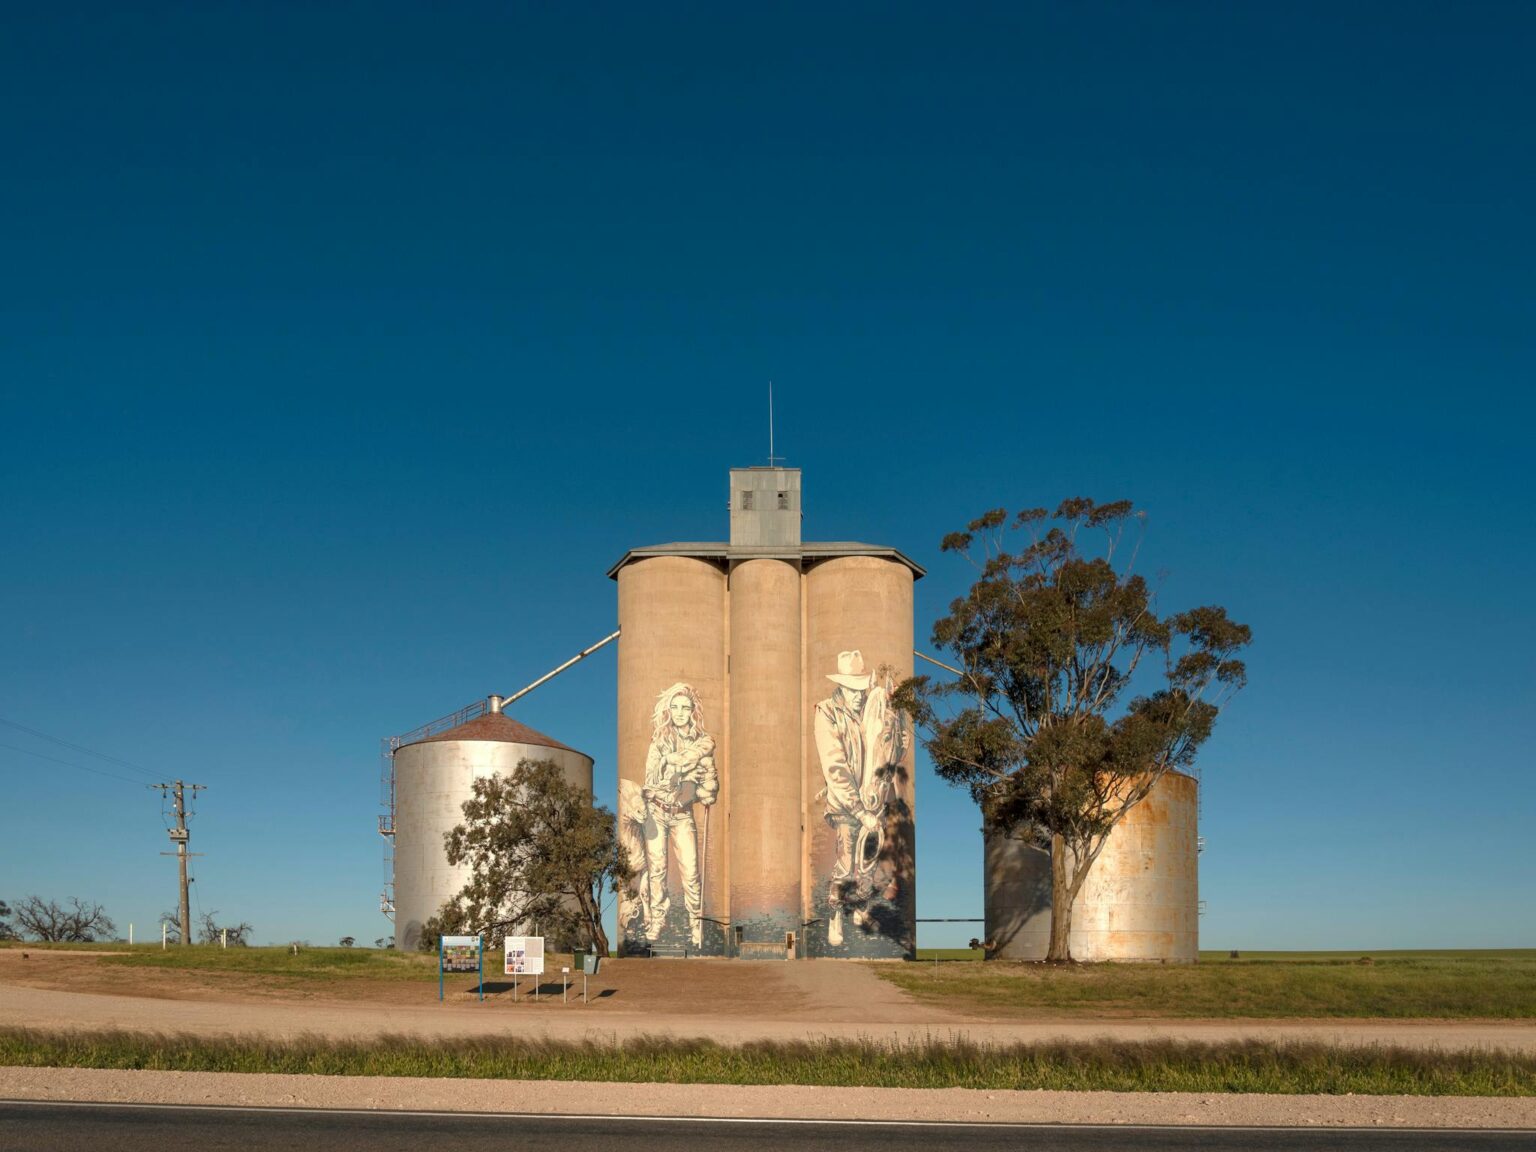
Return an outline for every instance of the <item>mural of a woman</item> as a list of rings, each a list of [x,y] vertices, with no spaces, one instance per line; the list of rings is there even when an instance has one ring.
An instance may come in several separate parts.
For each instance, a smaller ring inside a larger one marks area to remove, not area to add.
[[[694,806],[711,807],[718,797],[719,781],[715,760],[715,739],[705,730],[702,706],[694,687],[681,681],[660,692],[652,716],[652,732],[641,795],[645,808],[644,833],[645,867],[644,888],[640,895],[644,935],[654,943],[663,939],[672,902],[668,864],[675,862],[687,917],[690,943],[695,950],[702,946],[703,893],[699,838]]]

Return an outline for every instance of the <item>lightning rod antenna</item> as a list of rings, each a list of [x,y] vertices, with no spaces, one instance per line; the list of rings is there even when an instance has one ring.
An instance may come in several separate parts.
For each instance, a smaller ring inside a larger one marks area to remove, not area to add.
[[[775,456],[774,433],[774,418],[773,387],[771,379],[768,383],[770,450],[768,461],[769,467],[774,467],[779,459]]]

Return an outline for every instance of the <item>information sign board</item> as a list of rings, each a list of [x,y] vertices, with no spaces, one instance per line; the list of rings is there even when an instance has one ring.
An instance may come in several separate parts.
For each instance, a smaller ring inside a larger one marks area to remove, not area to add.
[[[519,937],[507,936],[505,940],[505,963],[504,974],[509,975],[542,975],[544,971],[544,938],[535,936],[531,937]]]
[[[474,972],[480,969],[481,938],[477,936],[443,936],[442,941],[442,967],[445,972]]]
[[[479,997],[483,1002],[484,996],[483,963],[483,941],[481,936],[445,935],[439,937],[439,964],[440,1002],[445,996],[445,974],[452,972],[472,972],[480,974]]]

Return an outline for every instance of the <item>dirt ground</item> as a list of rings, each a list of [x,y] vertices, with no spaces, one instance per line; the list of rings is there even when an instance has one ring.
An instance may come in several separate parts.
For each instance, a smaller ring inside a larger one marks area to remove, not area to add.
[[[553,1038],[618,1037],[646,1034],[712,1038],[724,1043],[823,1036],[915,1039],[963,1037],[979,1041],[1024,1042],[1060,1038],[1178,1038],[1213,1041],[1253,1037],[1449,1048],[1479,1047],[1536,1052],[1536,1022],[1314,1020],[990,1019],[916,1001],[864,965],[838,962],[803,963],[605,960],[601,976],[589,980],[589,1001],[581,1002],[579,975],[562,1003],[558,972],[543,979],[537,1001],[524,981],[515,1001],[510,983],[489,979],[484,1003],[474,996],[475,978],[452,978],[447,1000],[439,1004],[436,981],[280,978],[234,973],[118,966],[89,953],[0,950],[0,1025],[79,1029],[105,1028],[289,1037],[305,1033],[358,1038],[390,1033],[435,1036],[516,1032]]]
[[[381,1016],[401,1023],[397,1030],[442,1031],[426,1021],[467,1011],[480,1015],[515,1012],[520,1019],[551,1028],[579,1019],[579,1026],[663,1032],[673,1020],[706,1016],[729,1034],[748,1022],[813,1022],[888,1024],[952,1023],[968,1019],[940,1008],[925,1007],[857,964],[755,964],[702,960],[682,961],[606,960],[600,976],[588,978],[585,1003],[581,975],[569,976],[563,999],[559,968],[534,982],[487,975],[484,1001],[479,1000],[474,976],[449,976],[441,1003],[437,980],[289,977],[231,971],[150,968],[102,963],[108,952],[36,951],[29,953],[0,949],[0,1023],[20,1023],[14,1016],[44,1010],[59,1012],[58,1026],[81,1026],[105,1010],[119,1018],[199,1021],[215,1017],[228,1021],[227,1031],[263,1031],[286,1018],[285,1008],[300,1009],[306,1019],[330,1018],[333,1012],[371,1022]],[[216,1013],[199,1012],[197,1005],[218,1005]],[[153,1006],[130,1003],[139,1000],[160,1002]]]
[[[334,981],[117,966],[88,953],[0,951],[0,1026],[262,1035],[279,1038],[310,1034],[358,1038],[388,1034],[443,1036],[507,1033],[568,1039],[661,1035],[712,1038],[724,1043],[817,1037],[956,1038],[998,1042],[1097,1037],[1220,1040],[1247,1037],[1310,1039],[1341,1043],[1536,1051],[1536,1022],[1477,1022],[1094,1020],[990,1020],[918,1003],[863,965],[835,962],[784,964],[717,961],[611,961],[589,982],[590,1002],[581,1003],[579,976],[562,1004],[558,976],[544,978],[539,1000],[495,981],[484,1004],[473,996],[474,979],[457,978],[440,1004],[435,982],[348,979]],[[809,1088],[461,1081],[0,1068],[0,1097],[296,1107],[397,1108],[519,1112],[955,1120],[1042,1123],[1321,1125],[1536,1128],[1536,1100],[1385,1097],[1314,1097]]]

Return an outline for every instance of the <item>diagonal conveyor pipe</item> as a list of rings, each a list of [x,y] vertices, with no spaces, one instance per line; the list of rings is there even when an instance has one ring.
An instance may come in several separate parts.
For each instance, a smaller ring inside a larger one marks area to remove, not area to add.
[[[620,629],[614,632],[586,649],[515,693],[504,698],[492,696],[490,700],[490,711],[499,712],[508,705],[542,685],[619,637]]]

